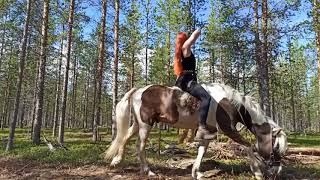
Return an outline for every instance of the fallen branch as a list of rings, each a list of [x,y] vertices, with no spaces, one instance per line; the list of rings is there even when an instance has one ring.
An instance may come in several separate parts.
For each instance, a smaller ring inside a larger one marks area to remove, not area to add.
[[[288,155],[292,154],[307,155],[320,156],[320,148],[313,148],[297,147],[292,147],[288,149],[286,153]]]
[[[59,142],[55,143],[53,143],[46,138],[45,135],[42,135],[45,143],[46,143],[50,151],[52,151],[52,152],[59,148],[64,149],[66,152],[68,149],[68,148]]]
[[[242,146],[238,144],[233,142],[225,143],[220,142],[218,143],[210,144],[209,146],[209,150],[214,154],[214,158],[233,159],[237,158],[241,156],[246,156],[246,152],[244,146]]]
[[[13,173],[14,174],[16,174],[21,171],[25,169],[25,168],[31,164],[32,163],[27,163],[27,164]]]
[[[50,151],[53,151],[51,152],[55,151],[55,148],[49,140],[47,140],[47,138],[43,135],[44,142],[46,143]]]
[[[67,151],[68,149],[66,146],[65,147],[63,143],[62,145],[59,141],[58,144],[59,148],[61,148]]]

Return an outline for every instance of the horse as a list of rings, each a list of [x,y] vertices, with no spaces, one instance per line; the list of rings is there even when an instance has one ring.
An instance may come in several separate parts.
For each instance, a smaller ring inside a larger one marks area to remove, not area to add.
[[[211,96],[210,105],[208,113],[207,122],[208,128],[213,132],[221,132],[239,144],[247,148],[251,162],[250,166],[256,178],[260,179],[271,174],[274,176],[280,173],[282,167],[280,161],[287,149],[287,137],[285,133],[271,118],[266,116],[264,112],[259,105],[252,97],[243,95],[236,90],[226,85],[217,83],[201,84]],[[146,141],[148,137],[149,133],[155,122],[161,122],[168,123],[177,128],[194,129],[198,127],[197,120],[198,116],[199,100],[188,93],[175,86],[171,87],[159,85],[150,85],[140,88],[133,88],[123,96],[116,106],[116,116],[117,130],[116,137],[112,142],[110,146],[105,153],[105,159],[108,160],[112,159],[110,165],[115,166],[119,164],[123,158],[125,147],[129,139],[138,133],[139,135],[137,146],[138,157],[141,164],[141,173],[146,174],[150,176],[155,175],[149,168],[145,152]],[[194,179],[200,179],[203,175],[199,170],[201,162],[206,151],[210,140],[199,141],[198,154],[192,168],[191,174]],[[236,123],[241,123],[256,137],[256,141],[253,145],[240,135],[236,128]],[[135,120],[129,128],[130,107],[132,111]]]

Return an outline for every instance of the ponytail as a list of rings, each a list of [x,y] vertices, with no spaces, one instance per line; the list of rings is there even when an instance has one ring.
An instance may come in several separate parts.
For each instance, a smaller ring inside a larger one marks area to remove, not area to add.
[[[182,47],[184,43],[187,39],[187,37],[186,33],[182,32],[179,32],[176,38],[175,50],[174,63],[174,72],[177,77],[179,77],[181,74],[183,70],[182,61],[181,63],[182,57]]]

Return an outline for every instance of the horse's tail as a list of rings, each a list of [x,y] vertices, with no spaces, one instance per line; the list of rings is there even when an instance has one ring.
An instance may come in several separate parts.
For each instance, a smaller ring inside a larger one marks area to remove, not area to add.
[[[117,132],[116,137],[112,142],[111,146],[108,149],[105,154],[105,159],[109,160],[110,159],[115,156],[118,152],[119,147],[121,146],[125,137],[127,133],[129,128],[129,123],[130,101],[132,94],[138,89],[136,88],[132,88],[129,92],[128,91],[117,105],[116,108],[116,115],[115,113],[116,118]]]

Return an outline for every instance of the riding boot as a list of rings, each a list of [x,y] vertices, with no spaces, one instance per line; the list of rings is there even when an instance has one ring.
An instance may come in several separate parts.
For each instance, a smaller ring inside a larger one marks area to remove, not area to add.
[[[194,139],[195,141],[210,140],[214,139],[215,135],[215,134],[209,131],[209,130],[202,126],[199,126],[198,130],[197,131],[196,135]]]

